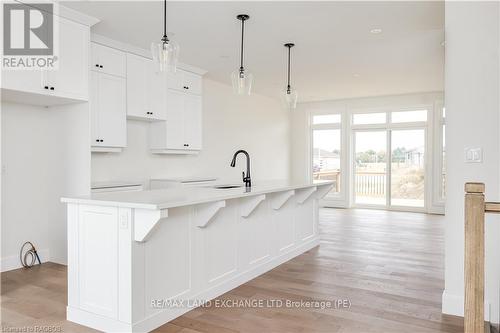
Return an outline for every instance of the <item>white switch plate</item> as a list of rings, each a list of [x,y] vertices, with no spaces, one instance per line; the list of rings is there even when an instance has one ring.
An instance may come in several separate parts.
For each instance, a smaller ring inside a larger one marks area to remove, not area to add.
[[[127,229],[128,227],[128,219],[127,215],[123,214],[124,215],[120,215],[119,221],[120,223],[120,228],[123,229]]]
[[[482,163],[483,159],[482,152],[482,148],[466,148],[465,151],[465,162],[468,163]]]

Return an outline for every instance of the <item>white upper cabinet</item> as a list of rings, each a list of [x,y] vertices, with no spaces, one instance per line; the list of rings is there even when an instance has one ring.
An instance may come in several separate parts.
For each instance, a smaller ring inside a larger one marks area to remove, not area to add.
[[[126,128],[126,79],[117,76],[91,71],[91,99],[90,103],[91,115],[91,147],[119,148],[126,147],[126,141],[127,137]],[[99,151],[114,151],[106,149],[93,149]]]
[[[98,44],[93,42],[91,45],[91,54],[90,69],[96,71],[97,71],[121,77],[126,77],[126,53],[109,47]]]
[[[59,25],[59,35],[56,68],[52,70],[2,70],[2,100],[39,105],[53,105],[88,101],[88,89],[89,75],[88,71],[89,57],[89,40],[90,28],[85,25],[59,17],[54,16],[54,23]]]
[[[169,88],[167,91],[166,118],[165,122],[152,123],[150,129],[150,147],[153,153],[180,154],[191,154],[196,153],[202,149],[202,96],[194,93],[189,89],[175,89]],[[202,78],[198,75],[186,72],[181,72],[182,78],[189,78],[191,85],[188,87],[196,87],[196,91],[202,92]]]
[[[88,30],[82,25],[63,18],[57,18],[55,22],[59,22],[59,33],[60,37],[58,70],[46,72],[47,78],[44,87],[48,86],[51,93],[54,93],[59,96],[83,100],[88,100],[88,84],[89,80],[88,63],[89,62],[88,55]],[[81,42],[86,40],[86,44]]]
[[[201,77],[199,75],[182,70],[178,69],[175,73],[168,73],[168,88],[171,89],[188,92],[188,93],[200,95],[202,91]]]
[[[202,97],[198,95],[186,95],[184,101],[184,115],[185,119],[184,124],[184,138],[187,145],[187,149],[196,150],[201,150],[202,146]]]
[[[166,75],[155,71],[153,60],[147,58],[131,54],[127,54],[127,116],[132,119],[155,121],[166,120],[167,90],[167,79]]]

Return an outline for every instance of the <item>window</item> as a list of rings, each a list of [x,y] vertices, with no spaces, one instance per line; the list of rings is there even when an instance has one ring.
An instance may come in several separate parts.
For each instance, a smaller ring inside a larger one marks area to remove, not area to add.
[[[427,110],[416,110],[414,111],[410,111],[392,112],[391,117],[392,124],[393,123],[397,123],[418,122],[423,122],[427,121]]]
[[[313,143],[312,148],[313,149],[312,156],[312,172],[313,180],[331,180],[336,181],[332,192],[340,192],[340,177],[341,155],[341,129],[313,129],[312,134]]]
[[[386,114],[385,112],[383,113],[371,113],[357,114],[353,114],[353,124],[355,125],[359,125],[380,124],[385,124],[386,122]]]
[[[336,124],[340,123],[341,119],[341,115],[339,114],[327,114],[323,115],[314,115],[313,118],[313,125],[326,124]]]

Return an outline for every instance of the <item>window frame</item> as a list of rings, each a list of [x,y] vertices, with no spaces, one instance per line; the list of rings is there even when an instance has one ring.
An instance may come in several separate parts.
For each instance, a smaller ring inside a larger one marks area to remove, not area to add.
[[[340,160],[340,191],[336,192],[331,192],[329,196],[331,200],[336,201],[344,199],[345,188],[347,185],[345,181],[344,168],[345,170],[345,142],[344,138],[345,128],[345,115],[343,111],[327,110],[309,111],[308,133],[309,139],[308,173],[308,179],[312,182],[314,181],[313,176],[313,164],[314,160],[313,156],[314,146],[314,130],[340,130],[340,152],[339,156]],[[313,118],[318,115],[340,115],[340,122],[336,123],[318,124],[313,124]],[[327,197],[324,201],[329,201]]]

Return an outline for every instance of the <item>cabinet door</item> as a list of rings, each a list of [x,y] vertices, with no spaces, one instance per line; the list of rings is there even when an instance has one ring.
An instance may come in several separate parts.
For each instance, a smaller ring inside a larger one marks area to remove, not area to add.
[[[189,72],[185,72],[183,76],[183,83],[184,81],[183,87],[188,93],[201,95],[202,89],[202,80],[201,76]]]
[[[99,71],[105,73],[122,77],[126,77],[126,53],[118,50],[95,43],[91,43],[91,56],[90,69]]]
[[[29,92],[36,93],[46,93],[47,91],[43,89],[44,79],[44,75],[41,70],[2,70],[1,87],[4,88],[19,91]]]
[[[48,84],[50,88],[50,93],[59,96],[84,100],[88,100],[88,63],[89,53],[88,49],[89,41],[89,28],[81,24],[58,17],[54,16],[55,23],[59,25],[59,45],[58,68],[57,70],[47,72],[48,78]]]
[[[168,88],[171,89],[182,91],[184,91],[184,73],[186,73],[182,70],[178,69],[175,73],[168,73],[167,76]]]
[[[143,57],[127,54],[127,115],[133,118],[147,118],[150,112],[148,96],[149,82],[147,73],[148,65],[148,59]]]
[[[151,114],[149,116],[150,119],[155,120],[166,120],[167,87],[167,78],[164,73],[160,73],[155,70],[155,66],[153,61],[149,60],[147,68],[148,78],[148,87],[147,91]]]
[[[166,149],[186,149],[184,137],[184,99],[185,93],[169,89],[167,93],[167,105],[166,136]]]
[[[99,89],[100,78],[100,74],[96,72],[90,72],[90,99],[89,101],[91,122],[91,146],[103,146],[100,142],[99,127],[99,95],[100,87]]]
[[[122,78],[98,72],[99,76],[98,107],[98,126],[100,139],[103,140],[100,146],[109,147],[126,147],[126,83],[124,78]]]
[[[187,145],[186,149],[195,150],[200,150],[202,147],[202,97],[197,95],[185,94],[184,111],[185,116],[184,123],[184,138]]]

